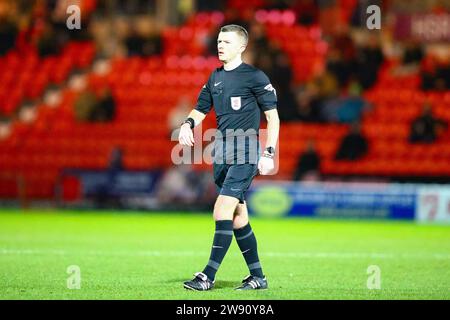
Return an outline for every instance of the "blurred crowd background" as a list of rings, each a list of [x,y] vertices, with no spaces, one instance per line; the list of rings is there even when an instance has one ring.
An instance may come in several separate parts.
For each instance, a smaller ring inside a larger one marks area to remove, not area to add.
[[[220,26],[231,23],[240,24],[248,29],[251,38],[243,60],[261,69],[270,77],[279,99],[278,109],[282,123],[279,149],[279,173],[266,179],[317,181],[450,182],[450,2],[443,0],[392,0],[388,1],[350,0],[250,0],[246,1],[182,0],[27,0],[0,0],[0,198],[5,202],[55,201],[76,202],[82,197],[84,185],[74,172],[102,170],[113,180],[117,172],[131,171],[157,172],[150,202],[156,206],[199,205],[209,206],[216,197],[210,167],[204,164],[173,166],[171,152],[176,143],[169,138],[194,106],[198,93],[211,71],[221,65],[216,57],[216,39]],[[94,204],[103,205],[116,195],[109,189],[110,179],[92,193]],[[367,7],[376,4],[381,10],[381,29],[369,29]],[[69,29],[65,23],[73,13],[66,10],[73,3],[80,8],[81,29]],[[205,121],[203,129],[214,127],[216,118],[212,112]]]

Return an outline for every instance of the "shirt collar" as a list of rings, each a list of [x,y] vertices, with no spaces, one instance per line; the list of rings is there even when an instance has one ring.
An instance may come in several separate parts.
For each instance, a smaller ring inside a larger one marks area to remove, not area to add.
[[[240,58],[236,58],[236,59],[228,63],[226,66],[224,64],[224,70],[227,71],[231,71],[235,69],[241,65],[242,64],[242,60]]]

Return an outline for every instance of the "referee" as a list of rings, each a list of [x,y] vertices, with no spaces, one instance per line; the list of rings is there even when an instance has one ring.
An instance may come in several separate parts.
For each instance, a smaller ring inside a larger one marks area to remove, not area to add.
[[[236,25],[226,25],[221,28],[217,40],[218,56],[223,66],[214,70],[200,92],[197,104],[180,128],[179,143],[184,146],[194,146],[193,128],[202,122],[214,104],[217,126],[215,141],[213,168],[215,183],[219,192],[214,208],[215,232],[210,257],[202,272],[197,272],[192,280],[184,282],[184,288],[201,291],[209,290],[214,287],[216,273],[231,243],[234,235],[251,274],[245,278],[236,290],[248,290],[267,289],[268,285],[259,260],[256,239],[249,222],[247,207],[244,196],[256,174],[267,175],[274,169],[274,155],[279,132],[279,122],[276,92],[266,75],[260,70],[243,62],[241,56],[248,44],[248,34],[244,27]],[[261,156],[258,139],[261,110],[263,111],[267,120],[267,128],[268,132],[266,146]]]

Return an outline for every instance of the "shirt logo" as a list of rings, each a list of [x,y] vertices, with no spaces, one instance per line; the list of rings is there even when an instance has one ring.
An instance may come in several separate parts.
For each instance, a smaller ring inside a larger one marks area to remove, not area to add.
[[[217,86],[223,82],[217,82],[219,83],[214,83],[214,86]]]
[[[241,108],[241,97],[231,97],[231,105],[232,109],[237,111],[238,110]]]
[[[273,92],[275,95],[276,97],[276,91],[271,84],[269,84],[265,86],[264,89],[270,92]]]

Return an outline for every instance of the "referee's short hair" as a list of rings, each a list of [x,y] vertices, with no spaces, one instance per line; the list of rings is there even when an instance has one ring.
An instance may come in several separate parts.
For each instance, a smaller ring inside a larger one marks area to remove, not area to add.
[[[235,32],[243,39],[244,45],[247,45],[248,41],[248,34],[247,30],[243,27],[235,24],[231,24],[221,27],[220,32]]]

